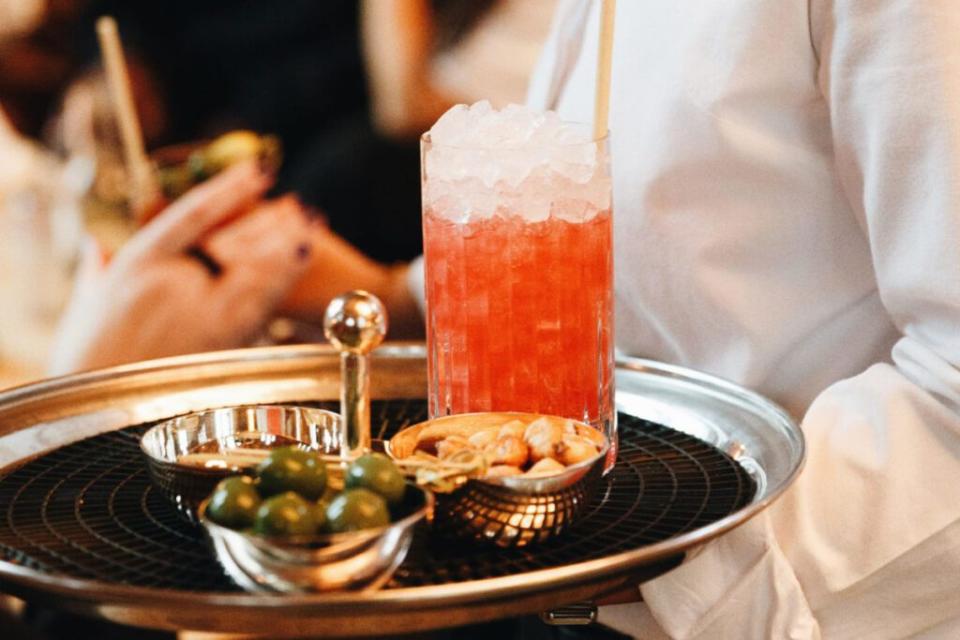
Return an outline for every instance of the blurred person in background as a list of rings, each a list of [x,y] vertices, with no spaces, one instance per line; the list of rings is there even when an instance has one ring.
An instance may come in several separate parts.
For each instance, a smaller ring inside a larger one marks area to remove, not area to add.
[[[132,360],[244,346],[258,336],[288,290],[306,270],[312,250],[310,222],[302,205],[292,195],[266,201],[265,197],[275,178],[252,161],[236,165],[199,185],[164,209],[108,259],[91,239],[84,248],[74,291],[52,351],[51,373],[121,364]]]
[[[119,0],[90,0],[77,26],[81,50],[92,60],[98,56],[92,37],[95,17],[114,14],[131,60],[144,131],[150,148],[213,137],[230,129],[244,128],[279,136],[285,159],[277,180],[277,192],[295,191],[306,204],[319,209],[333,230],[370,257],[385,262],[410,260],[421,251],[417,137],[449,106],[486,97],[499,106],[524,100],[526,83],[547,32],[554,0],[332,0],[325,2],[295,0],[273,5],[253,0],[173,0],[163,3],[132,3]]]
[[[375,143],[367,114],[367,94],[360,44],[357,3],[353,0],[291,0],[277,4],[253,0],[174,0],[162,3],[132,3],[121,0],[90,0],[76,29],[78,54],[93,62],[100,60],[92,25],[101,14],[116,17],[138,94],[137,100],[147,144],[151,150],[176,144],[208,140],[233,129],[248,129],[280,138],[283,158],[274,193],[296,192],[304,203],[320,212],[331,227],[369,254],[385,261],[404,259],[419,252],[419,240],[414,234],[404,233],[400,221],[416,219],[418,203],[416,188],[385,170],[391,159],[359,151]],[[369,189],[372,174],[378,176],[379,189]],[[391,215],[380,214],[391,203]]]
[[[295,197],[265,200],[266,191],[274,185],[276,177],[247,166],[222,175],[174,203],[108,262],[101,247],[87,241],[73,303],[63,319],[59,343],[54,345],[52,371],[71,369],[82,361],[88,366],[112,364],[148,357],[245,344],[260,331],[287,289],[307,265],[311,246],[306,210]],[[8,360],[0,370],[17,369],[29,377],[50,349],[52,327],[68,292],[68,276],[80,246],[80,200],[84,186],[83,166],[65,163],[8,123],[0,112],[0,223],[3,305],[0,311],[0,341]],[[44,126],[31,124],[45,111],[34,98],[56,93],[66,83],[65,69],[79,67],[68,54],[63,65],[49,63],[62,57],[41,55],[44,34],[52,29],[62,32],[82,23],[83,2],[0,3],[4,20],[0,46],[4,53],[0,67],[0,106],[12,105],[21,129],[38,136]],[[80,140],[95,127],[91,91],[77,91],[72,112],[64,114],[65,132]],[[230,319],[211,332],[198,323],[186,331],[182,322],[201,301],[210,304],[211,311]],[[157,120],[144,118],[148,133]],[[121,315],[130,321],[119,324],[110,321]],[[230,266],[228,274],[218,277],[225,266]],[[134,331],[135,339],[122,339]],[[94,147],[96,139],[83,142]]]
[[[391,313],[391,338],[422,335],[422,321],[415,301],[408,293],[406,260],[419,253],[420,235],[418,137],[435,113],[410,108],[418,94],[437,96],[432,109],[446,108],[456,101],[495,91],[501,104],[522,99],[523,89],[547,30],[553,1],[468,3],[438,0],[434,5],[427,2],[383,0],[363,5],[365,48],[374,102],[373,113],[384,135],[371,136],[369,128],[344,126],[334,136],[320,135],[328,146],[288,158],[276,182],[275,192],[294,188],[302,201],[310,205],[322,201],[317,180],[338,176],[339,187],[327,192],[327,197],[342,197],[352,208],[347,221],[325,207],[321,212],[330,224],[316,224],[303,231],[303,246],[321,248],[296,269],[303,272],[294,285],[265,268],[259,272],[271,301],[257,317],[260,328],[274,313],[318,324],[329,300],[348,288],[364,288],[382,297]],[[230,287],[198,291],[191,287],[177,287],[173,277],[161,296],[178,299],[161,310],[155,306],[161,297],[143,290],[144,270],[163,272],[158,266],[134,266],[127,259],[91,267],[93,251],[88,249],[74,301],[63,320],[53,371],[61,372],[154,357],[247,345],[257,332],[232,327],[235,315],[220,316],[231,305],[218,302],[217,295],[232,296]],[[358,236],[343,225],[352,225],[360,232],[391,238],[416,237],[416,244],[391,252],[370,251],[370,243],[354,243]],[[188,307],[200,293],[210,311],[202,326],[191,327],[175,310]],[[403,182],[403,189],[414,193],[413,203],[401,198],[390,187],[393,180]],[[178,341],[162,340],[163,326],[176,327]],[[389,51],[403,50],[402,60],[383,63]],[[149,36],[158,44],[169,40],[161,28]],[[376,154],[386,145],[403,152],[396,156]],[[167,90],[168,100],[191,93],[185,89]],[[122,286],[124,302],[104,299]],[[245,87],[248,80],[237,68],[236,87]],[[243,265],[223,265],[223,279]],[[84,286],[86,279],[98,279],[113,285]],[[398,107],[396,88],[401,87],[406,107]],[[217,97],[226,111],[237,108],[232,103]],[[252,282],[258,270],[249,268],[244,276]],[[436,80],[423,70],[438,69],[435,74],[448,80]],[[213,3],[209,6],[224,11],[229,2]],[[202,233],[180,243],[202,242]],[[391,96],[395,104],[383,106],[384,96]],[[502,74],[502,87],[489,79]],[[256,126],[252,119],[241,121],[241,126]],[[471,94],[469,78],[478,78]],[[241,23],[257,23],[248,15]],[[326,126],[321,122],[312,125],[319,130]],[[367,193],[363,199],[350,194]],[[311,127],[305,120],[297,126]]]

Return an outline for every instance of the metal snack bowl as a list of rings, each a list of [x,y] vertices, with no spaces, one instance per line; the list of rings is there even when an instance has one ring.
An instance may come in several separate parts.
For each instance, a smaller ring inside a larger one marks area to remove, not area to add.
[[[245,448],[237,445],[242,441],[260,442],[260,449],[291,444],[328,454],[339,452],[339,437],[340,415],[333,412],[304,406],[261,405],[245,405],[214,409],[187,414],[164,421],[152,427],[141,437],[140,448],[146,460],[152,481],[187,520],[197,524],[197,508],[223,478],[248,471],[247,467],[232,465],[210,468],[180,462],[181,458],[207,443],[217,443],[217,448],[225,450]]]
[[[566,467],[564,471],[546,476],[532,477],[517,476],[470,478],[450,494],[437,493],[434,525],[438,530],[474,540],[490,542],[502,547],[523,547],[544,541],[560,534],[573,524],[593,498],[600,483],[610,444],[604,434],[587,424],[573,420],[579,435],[587,436],[597,444],[598,452],[595,457]],[[529,423],[544,414],[513,412],[486,412],[452,415],[425,421],[402,430],[386,443],[387,453],[399,461],[412,455],[416,449],[418,436],[424,428],[449,422],[467,423],[472,430],[481,430],[517,419]]]
[[[411,545],[416,525],[431,515],[434,507],[434,497],[429,491],[408,483],[403,503],[391,509],[391,518],[397,518],[385,527],[348,532],[310,536],[272,537],[227,528],[206,518],[207,500],[201,504],[198,511],[200,520],[207,533],[222,567],[237,584],[249,591],[283,592],[288,593],[342,590],[376,589],[385,584],[404,559]]]

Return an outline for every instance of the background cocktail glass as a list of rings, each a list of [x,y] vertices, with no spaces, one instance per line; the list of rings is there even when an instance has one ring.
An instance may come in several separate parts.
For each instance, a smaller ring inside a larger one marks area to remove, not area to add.
[[[612,468],[616,453],[616,426],[614,404],[612,215],[609,158],[606,138],[588,142],[546,142],[514,148],[444,146],[433,142],[428,132],[421,142],[429,391],[430,417],[477,411],[522,411],[558,415],[587,422],[604,432],[613,444],[606,468]],[[543,159],[531,172],[531,153]]]

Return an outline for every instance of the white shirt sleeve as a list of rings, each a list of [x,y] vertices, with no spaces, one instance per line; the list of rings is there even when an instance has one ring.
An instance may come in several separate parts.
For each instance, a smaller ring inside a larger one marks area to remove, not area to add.
[[[837,175],[870,243],[881,301],[903,336],[892,352],[892,364],[879,364],[822,392],[803,419],[809,458],[800,479],[765,516],[712,543],[679,569],[641,587],[651,612],[672,638],[809,637],[850,638],[959,637],[960,595],[956,580],[960,557],[960,322],[960,36],[960,4],[955,0],[813,0],[810,32],[820,60],[818,79],[829,109]]]

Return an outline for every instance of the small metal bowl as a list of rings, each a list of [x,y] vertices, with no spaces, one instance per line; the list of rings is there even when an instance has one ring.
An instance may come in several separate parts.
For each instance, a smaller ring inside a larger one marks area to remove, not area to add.
[[[412,541],[416,525],[430,515],[434,507],[434,498],[430,492],[408,483],[404,501],[391,511],[394,522],[384,527],[346,533],[292,537],[270,537],[230,529],[217,524],[205,517],[207,502],[203,502],[199,509],[200,520],[207,532],[222,566],[235,582],[249,591],[306,592],[357,589],[373,590],[383,585],[403,561]]]
[[[439,530],[475,540],[491,542],[501,547],[522,547],[543,541],[558,535],[571,526],[594,496],[599,485],[610,444],[603,434],[585,423],[573,421],[579,433],[588,436],[599,444],[597,456],[569,466],[561,472],[547,476],[535,477],[519,476],[472,478],[449,494],[437,493],[434,525]],[[386,443],[387,453],[398,460],[414,454],[419,432],[431,425],[441,424],[448,421],[467,422],[477,430],[518,419],[528,424],[543,414],[508,412],[490,412],[446,416],[416,424],[401,431]]]
[[[263,405],[250,405],[215,409],[179,416],[155,425],[142,436],[140,444],[153,482],[170,499],[185,518],[194,523],[198,522],[196,515],[198,506],[212,491],[218,482],[228,476],[250,471],[250,465],[228,463],[214,460],[207,466],[182,463],[183,458],[200,450],[222,454],[253,449],[260,450],[289,445],[331,454],[339,451],[340,415],[332,412],[308,407]]]

